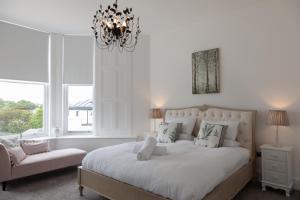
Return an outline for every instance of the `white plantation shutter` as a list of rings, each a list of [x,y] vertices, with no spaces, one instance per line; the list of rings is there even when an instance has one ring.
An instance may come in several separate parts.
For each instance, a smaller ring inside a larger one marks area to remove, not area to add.
[[[48,82],[48,51],[49,35],[46,33],[15,25],[7,23],[0,21],[0,79],[8,79],[28,81],[44,82]]]
[[[95,96],[95,110],[94,121],[96,133],[100,135],[132,135],[132,53],[125,52],[121,53],[116,48],[112,51],[96,49],[95,56],[95,87],[94,91],[96,91]]]
[[[66,84],[93,84],[93,47],[94,49],[93,41],[94,43],[93,37],[89,36],[64,36],[64,49],[63,82]]]

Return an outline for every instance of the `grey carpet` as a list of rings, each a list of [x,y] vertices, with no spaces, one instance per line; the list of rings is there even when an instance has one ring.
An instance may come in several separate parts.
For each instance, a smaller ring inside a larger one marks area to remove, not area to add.
[[[76,168],[69,168],[53,172],[30,177],[9,182],[8,187],[6,192],[0,191],[0,200],[104,200],[101,197],[92,191],[87,189],[84,190],[84,196],[82,197],[79,196],[77,181],[76,177],[77,173]],[[283,191],[269,189],[265,192],[262,192],[259,186],[255,184],[249,184],[238,194],[235,200],[282,200],[286,199],[291,200],[300,200],[300,191],[293,192],[291,198],[286,198]]]

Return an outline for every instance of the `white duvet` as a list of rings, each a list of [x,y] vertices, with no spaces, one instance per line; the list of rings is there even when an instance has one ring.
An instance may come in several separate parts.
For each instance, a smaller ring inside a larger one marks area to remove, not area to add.
[[[137,161],[136,154],[132,153],[134,147],[136,142],[117,145],[98,149],[91,152],[83,159],[83,168],[97,172],[115,179],[135,186],[159,195],[176,200],[197,200],[201,199],[212,190],[220,183],[249,161],[249,152],[246,148],[234,147],[210,148],[203,148],[190,141],[180,141],[167,146],[167,155],[159,156],[152,156],[150,160],[146,161]]]

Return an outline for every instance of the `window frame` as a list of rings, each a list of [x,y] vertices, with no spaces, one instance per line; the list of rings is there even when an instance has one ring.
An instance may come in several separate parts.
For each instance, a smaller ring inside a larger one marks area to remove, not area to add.
[[[44,91],[43,109],[43,125],[42,130],[43,130],[39,137],[49,137],[50,133],[49,128],[49,84],[44,82],[26,81],[18,80],[4,79],[0,79],[0,82],[11,83],[22,84],[35,85],[39,85],[43,86]]]
[[[93,136],[95,135],[94,130],[94,120],[93,120],[92,125],[92,130],[90,131],[68,131],[68,124],[69,106],[69,86],[91,86],[93,91],[92,96],[93,101],[94,99],[94,88],[93,84],[63,84],[63,114],[62,119],[63,117],[63,124],[62,122],[63,128],[62,126],[63,132],[63,136],[75,136],[73,135]],[[93,115],[93,119],[94,119],[94,114],[95,106],[93,106],[93,111],[92,109]]]

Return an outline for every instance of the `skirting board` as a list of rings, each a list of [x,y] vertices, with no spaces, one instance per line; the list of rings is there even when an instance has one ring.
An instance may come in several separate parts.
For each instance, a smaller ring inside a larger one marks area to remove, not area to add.
[[[300,190],[300,178],[297,177],[297,179],[295,176],[294,181],[294,185],[293,189],[298,190]]]

